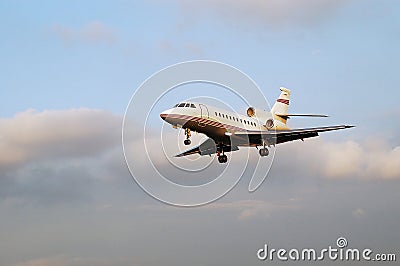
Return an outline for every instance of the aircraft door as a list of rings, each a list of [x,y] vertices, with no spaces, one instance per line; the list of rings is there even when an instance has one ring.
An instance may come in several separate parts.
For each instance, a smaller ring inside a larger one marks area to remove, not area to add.
[[[203,105],[204,104],[199,104],[201,114],[201,118],[206,119],[210,118],[209,117],[209,112],[207,106]],[[203,127],[206,125],[203,122],[199,121],[199,126]]]
[[[201,117],[205,119],[208,119],[209,118],[209,114],[207,106],[203,105],[204,104],[199,104],[201,112]]]

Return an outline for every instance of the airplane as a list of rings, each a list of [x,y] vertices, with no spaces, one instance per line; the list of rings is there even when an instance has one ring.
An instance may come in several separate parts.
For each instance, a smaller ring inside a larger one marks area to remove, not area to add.
[[[174,157],[180,157],[194,154],[198,154],[202,156],[207,155],[217,154],[219,163],[226,163],[228,159],[225,153],[239,150],[239,146],[256,147],[260,146],[259,153],[261,157],[268,156],[269,152],[268,148],[269,146],[291,141],[314,137],[318,136],[320,132],[331,131],[355,127],[350,125],[342,125],[306,128],[290,129],[287,125],[287,120],[291,117],[327,117],[326,115],[312,114],[289,114],[288,110],[290,98],[290,90],[283,87],[279,87],[281,92],[273,107],[269,112],[251,107],[247,109],[246,115],[242,115],[215,107],[201,103],[187,101],[176,104],[173,108],[164,111],[159,115],[164,121],[170,124],[175,128],[180,128],[184,129],[186,138],[183,144],[190,145],[191,131],[205,134],[208,138],[201,144],[176,155]]]

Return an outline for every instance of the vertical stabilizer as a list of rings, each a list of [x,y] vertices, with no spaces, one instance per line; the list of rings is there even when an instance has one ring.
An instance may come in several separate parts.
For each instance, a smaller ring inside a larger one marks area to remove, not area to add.
[[[273,107],[271,111],[272,114],[276,114],[283,115],[288,114],[288,110],[290,98],[290,90],[286,88],[282,87],[280,87],[281,93]],[[288,117],[285,117],[275,116],[275,118],[286,124],[287,118]]]

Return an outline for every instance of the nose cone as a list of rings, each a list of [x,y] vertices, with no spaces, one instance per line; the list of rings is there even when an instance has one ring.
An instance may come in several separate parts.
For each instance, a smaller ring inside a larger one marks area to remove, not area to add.
[[[167,117],[169,117],[167,116],[171,114],[172,110],[173,109],[169,109],[167,110],[166,110],[161,113],[160,112],[160,117],[164,120],[166,120]]]

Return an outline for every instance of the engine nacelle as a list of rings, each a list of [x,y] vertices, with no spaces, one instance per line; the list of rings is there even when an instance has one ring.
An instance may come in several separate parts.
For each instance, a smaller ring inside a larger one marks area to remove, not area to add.
[[[252,117],[256,117],[256,116],[260,118],[261,115],[262,117],[265,112],[264,110],[257,109],[254,107],[249,107],[246,112],[247,114],[247,116]]]
[[[272,129],[275,127],[275,123],[273,118],[270,112],[267,112],[263,110],[254,108],[255,107],[249,107],[246,112],[248,117],[250,117],[254,118],[258,120],[260,124],[264,122],[262,121],[265,121],[265,124],[262,125],[268,129]]]
[[[270,119],[266,120],[265,127],[268,129],[272,129],[274,126],[274,121],[271,117]]]
[[[251,117],[255,116],[255,108],[251,107],[250,106],[247,110],[247,114],[250,118]]]

